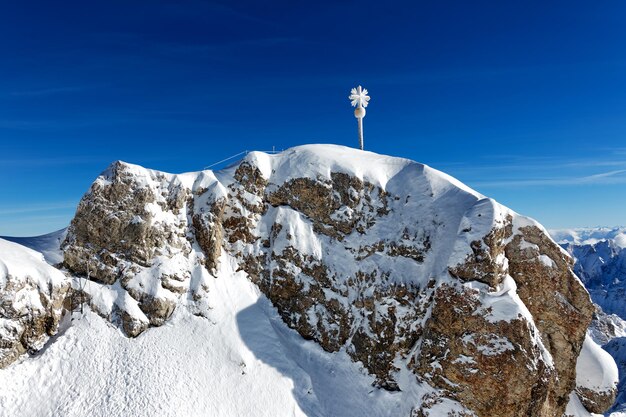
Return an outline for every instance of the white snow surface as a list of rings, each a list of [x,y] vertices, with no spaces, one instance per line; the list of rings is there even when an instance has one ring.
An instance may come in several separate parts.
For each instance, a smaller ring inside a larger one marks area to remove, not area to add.
[[[2,239],[0,239],[0,288],[4,287],[8,279],[21,281],[28,280],[34,283],[39,288],[47,290],[49,285],[57,286],[62,284],[66,279],[65,275],[55,268],[46,263],[42,254],[19,244]],[[32,298],[35,303],[40,305],[38,292],[33,289],[33,294],[21,294],[26,297]],[[20,302],[19,296],[14,302]]]
[[[62,332],[38,355],[24,358],[0,372],[0,417],[75,416],[210,416],[387,416],[408,415],[418,392],[390,392],[372,387],[373,378],[343,352],[327,353],[313,342],[306,341],[285,325],[269,302],[248,279],[245,274],[233,272],[233,263],[223,257],[218,278],[211,278],[208,296],[212,307],[208,319],[195,316],[183,307],[162,327],[153,329],[132,340],[123,336],[120,331],[89,310],[82,316],[66,317]]]
[[[576,380],[577,386],[599,392],[605,392],[613,390],[617,385],[619,379],[617,366],[611,355],[602,349],[599,345],[594,342],[589,334],[587,334],[577,361],[576,370]]]
[[[63,261],[63,254],[60,248],[62,241],[64,240],[67,233],[67,228],[66,228],[44,235],[32,237],[9,237],[1,236],[0,238],[6,240],[17,243],[41,253],[42,253],[46,261],[52,265],[57,264]]]
[[[569,417],[602,417],[602,414],[590,413],[584,406],[579,398],[573,391],[570,395],[568,404],[565,411],[564,416]],[[611,417],[622,417],[621,415],[611,414]]]

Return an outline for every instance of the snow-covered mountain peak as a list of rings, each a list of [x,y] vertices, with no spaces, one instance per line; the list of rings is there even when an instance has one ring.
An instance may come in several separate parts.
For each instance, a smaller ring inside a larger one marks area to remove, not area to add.
[[[451,413],[487,416],[496,408],[501,416],[561,414],[571,394],[593,412],[609,405],[614,393],[610,384],[571,392],[576,385],[576,364],[593,311],[588,294],[570,268],[572,260],[535,221],[519,215],[443,173],[413,161],[332,145],[305,145],[272,155],[253,151],[236,164],[222,170],[169,174],[121,162],[114,163],[96,180],[81,201],[62,247],[65,267],[78,277],[74,292],[97,313],[132,338],[156,331],[183,311],[216,323],[231,315],[219,300],[231,283],[245,278],[281,323],[272,326],[316,345],[330,355],[340,355],[362,365],[380,399],[398,391],[404,405],[376,415],[444,415]],[[324,408],[323,391],[307,410]],[[254,342],[247,347],[260,357],[267,355]],[[602,372],[591,380],[605,381]],[[316,390],[307,385],[306,391],[316,395]]]

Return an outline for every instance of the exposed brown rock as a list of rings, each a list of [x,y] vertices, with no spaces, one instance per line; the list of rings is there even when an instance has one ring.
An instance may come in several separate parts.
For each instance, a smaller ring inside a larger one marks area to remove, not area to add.
[[[575,364],[582,347],[586,331],[592,319],[594,309],[586,290],[571,270],[572,260],[545,234],[535,226],[520,228],[520,234],[515,236],[506,247],[506,254],[509,261],[509,272],[516,282],[518,294],[534,317],[543,340],[554,359],[559,378],[554,388],[554,401],[559,406],[565,406],[568,394],[574,389],[575,383]],[[538,249],[530,247],[522,249],[521,240],[536,245]],[[538,256],[544,255],[545,264]],[[551,265],[547,265],[549,259]]]
[[[508,221],[508,225],[504,227],[496,227],[489,233],[480,240],[471,242],[471,247],[473,254],[462,264],[449,268],[449,272],[454,276],[465,281],[479,281],[487,284],[494,288],[501,283],[507,271],[501,263],[497,261],[499,255],[504,254],[504,249],[503,240],[512,235],[511,224],[511,217],[509,216]]]
[[[316,232],[341,240],[343,235],[350,234],[354,229],[363,234],[366,229],[372,226],[376,217],[387,213],[387,196],[384,190],[369,183],[343,173],[331,173],[331,180],[303,178],[296,178],[282,185],[275,191],[266,196],[268,202],[274,206],[287,205],[301,212],[313,220]]]
[[[153,222],[152,215],[146,204],[159,204],[164,209],[176,212],[182,208],[187,196],[187,191],[179,187],[172,187],[165,191],[167,196],[158,198],[151,188],[138,183],[136,177],[125,164],[118,162],[111,167],[109,183],[95,182],[79,204],[76,215],[70,226],[70,232],[64,244],[64,264],[76,274],[89,275],[93,279],[106,284],[111,284],[118,279],[122,271],[122,260],[141,266],[150,266],[152,259],[163,248],[188,249],[185,234],[185,226],[183,223],[178,230],[172,230]]]
[[[8,273],[5,277],[5,285],[0,288],[0,370],[13,362],[21,355],[27,352],[34,353],[43,347],[48,338],[56,333],[64,311],[63,306],[68,296],[69,282],[59,285],[50,284],[46,287],[42,288],[38,282],[29,276],[16,277]],[[17,294],[28,294],[38,294],[39,305],[26,303],[24,305],[16,303]]]
[[[148,323],[143,322],[139,320],[127,312],[123,310],[117,310],[116,312],[122,324],[122,327],[125,333],[130,337],[136,337],[140,334],[144,332],[148,327]]]
[[[234,176],[236,183],[241,185],[246,192],[256,195],[262,195],[268,183],[259,169],[248,162],[243,161],[238,167]]]
[[[612,390],[603,392],[594,391],[590,389],[580,387],[576,387],[575,391],[585,408],[592,413],[602,414],[612,406],[616,397],[616,390]]]
[[[192,221],[195,232],[195,236],[198,243],[206,256],[205,265],[207,270],[214,273],[220,256],[222,251],[223,233],[222,220],[224,215],[225,203],[221,201],[212,205],[208,213],[196,213],[192,215]]]
[[[523,317],[514,320],[491,322],[485,319],[481,311],[481,303],[478,298],[478,291],[458,286],[443,285],[436,290],[432,314],[426,324],[421,348],[412,366],[417,375],[433,386],[439,388],[480,416],[490,416],[497,409],[497,416],[555,416],[560,412],[548,400],[550,388],[555,382],[557,375],[544,365],[539,348],[532,343],[532,329]],[[430,406],[423,406],[425,411]]]
[[[75,274],[86,276],[97,282],[110,285],[119,280],[132,296],[139,302],[139,306],[148,317],[151,325],[160,325],[170,316],[174,308],[173,302],[162,298],[155,298],[147,294],[127,288],[126,282],[143,269],[151,267],[156,256],[161,255],[170,256],[174,253],[190,253],[191,245],[187,238],[186,206],[191,200],[191,192],[175,181],[170,180],[162,173],[151,173],[149,179],[153,184],[147,184],[141,180],[129,165],[117,161],[110,169],[108,173],[95,182],[79,204],[76,215],[72,221],[66,240],[63,244],[64,254],[64,265]],[[146,328],[145,323],[136,320],[123,310],[118,315],[128,335],[135,336]],[[153,210],[159,210],[180,218],[179,222],[166,224],[153,218]],[[178,291],[166,279],[161,282],[164,288],[168,287]],[[212,256],[219,251],[219,246],[212,252],[206,252]]]

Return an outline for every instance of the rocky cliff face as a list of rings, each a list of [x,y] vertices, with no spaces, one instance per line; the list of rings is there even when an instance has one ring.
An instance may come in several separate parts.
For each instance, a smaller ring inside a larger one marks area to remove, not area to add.
[[[219,278],[219,263],[232,262],[267,296],[288,326],[329,352],[344,351],[375,377],[378,388],[418,392],[411,416],[457,415],[498,416],[561,416],[572,394],[595,411],[609,404],[597,400],[597,395],[614,395],[612,389],[577,389],[576,365],[593,312],[589,296],[573,272],[570,257],[552,241],[541,226],[476,193],[444,174],[414,162],[339,147],[315,145],[295,148],[274,156],[253,152],[236,165],[223,171],[172,175],[118,162],[102,174],[82,199],[63,246],[67,269],[92,280],[84,291],[93,309],[132,336],[164,323],[176,308],[184,306],[203,316],[212,308],[206,301],[207,281]]]

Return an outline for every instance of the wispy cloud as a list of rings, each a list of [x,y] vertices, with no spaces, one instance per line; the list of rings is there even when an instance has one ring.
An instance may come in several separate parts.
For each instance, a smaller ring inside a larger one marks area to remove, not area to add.
[[[6,218],[0,218],[0,236],[10,236],[14,237],[37,236],[52,232],[60,229],[69,225],[72,218],[72,213],[60,215],[39,215],[25,216]]]
[[[90,165],[98,163],[102,163],[103,157],[85,156],[60,156],[58,157],[36,158],[25,157],[8,158],[0,159],[0,167],[4,168],[8,167],[39,166],[37,167],[46,166],[81,165],[79,164]]]
[[[626,169],[605,172],[586,176],[572,177],[549,178],[517,179],[490,181],[479,181],[471,182],[471,186],[486,188],[511,187],[558,186],[567,186],[605,184],[626,184]]]
[[[626,158],[607,150],[583,152],[590,156],[584,158],[576,157],[500,155],[486,155],[474,159],[472,163],[462,162],[450,162],[432,163],[432,166],[449,173],[467,183],[488,186],[516,186],[581,184],[587,182],[622,183],[626,167]]]
[[[76,129],[100,126],[111,126],[125,123],[129,121],[128,117],[121,118],[114,115],[107,118],[106,117],[89,119],[84,118],[51,120],[45,119],[0,119],[0,129],[23,130],[55,130]]]
[[[14,215],[34,213],[42,213],[54,211],[59,210],[63,210],[74,209],[78,206],[77,202],[51,202],[53,203],[41,204],[32,204],[20,206],[6,207],[0,207],[0,215]]]
[[[626,169],[622,170],[616,170],[598,174],[593,175],[585,177],[588,180],[593,181],[604,178],[613,177],[617,176],[621,174],[626,173]]]

